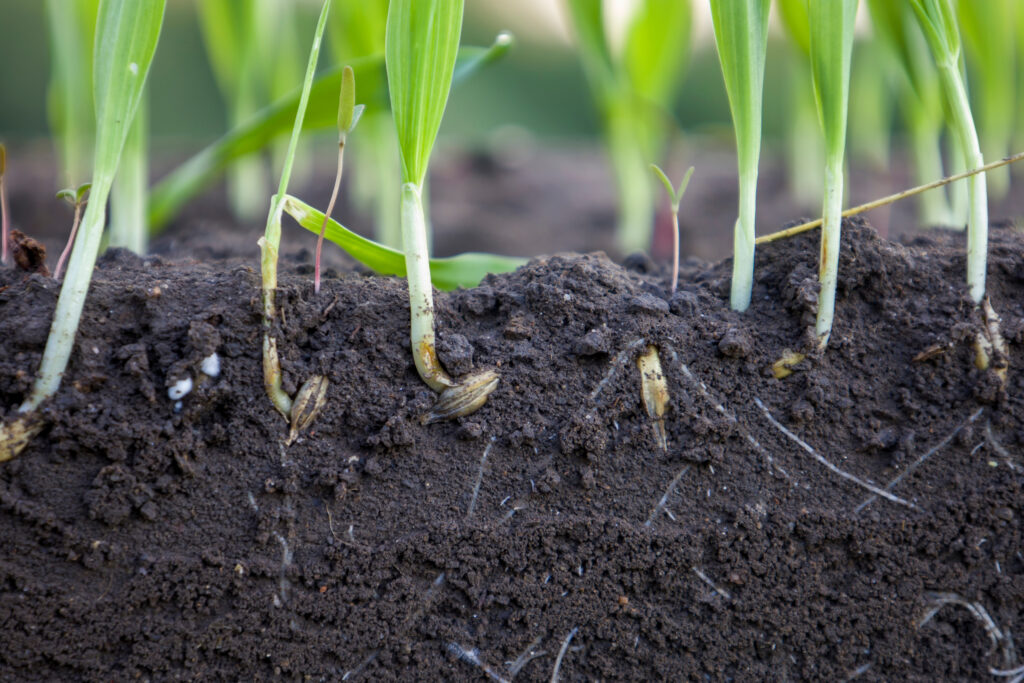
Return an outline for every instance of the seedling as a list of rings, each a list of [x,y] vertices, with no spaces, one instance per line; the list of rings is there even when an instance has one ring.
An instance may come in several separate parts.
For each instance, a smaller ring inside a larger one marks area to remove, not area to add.
[[[441,395],[435,409],[423,418],[424,423],[470,413],[480,407],[499,382],[497,373],[487,370],[456,383],[441,365],[435,350],[433,295],[430,278],[425,214],[422,197],[430,156],[449,95],[462,26],[463,0],[392,0],[388,15],[385,56],[393,115],[398,136],[402,167],[401,223],[411,310],[411,344],[415,365],[424,382]]]
[[[670,289],[671,294],[675,294],[678,282],[680,241],[678,212],[680,204],[694,170],[693,166],[687,170],[677,189],[673,188],[672,184],[663,170],[655,164],[651,164],[651,168],[663,183],[671,204],[673,221],[673,265]]]
[[[820,169],[823,165],[824,151],[820,136],[808,134],[817,124],[818,117],[810,69],[810,33],[806,0],[776,0],[776,14],[788,37],[786,54],[786,78],[787,88],[785,95],[788,105],[788,111],[785,121],[787,169],[789,190],[795,201],[801,208],[817,207],[823,193],[823,182]]]
[[[91,187],[90,182],[73,189],[63,189],[56,194],[57,199],[66,201],[73,206],[74,214],[72,228],[66,245],[59,259],[53,274],[54,279],[59,281],[62,272],[75,240],[81,216],[82,210],[87,203],[87,195]]]
[[[761,140],[762,96],[770,0],[711,0],[710,4],[718,53],[730,105],[736,138],[739,173],[739,215],[734,228],[734,259],[730,303],[734,310],[745,311],[750,305],[753,280],[756,200],[756,191]]]
[[[355,106],[355,79],[353,70],[349,65],[344,68],[340,91],[338,117],[338,158],[336,175],[331,195],[318,237],[315,259],[315,292],[319,294],[321,273],[321,254],[325,230],[336,200],[340,185],[343,169],[344,155],[347,137],[355,127],[364,109],[363,105]]]
[[[681,84],[689,50],[692,20],[690,2],[682,0],[642,0],[634,4],[635,10],[627,25],[621,52],[613,50],[604,28],[604,3],[600,0],[569,0],[568,5],[586,77],[602,120],[604,141],[612,165],[620,201],[618,243],[624,253],[650,248],[654,193],[646,167],[648,159],[660,157],[669,126],[671,105]]]
[[[122,155],[121,163],[111,193],[111,217],[109,235],[109,246],[126,248],[137,254],[145,254],[148,242],[147,215],[149,166],[148,159],[148,110],[147,99],[144,93],[129,132]]]
[[[15,455],[39,428],[40,422],[35,412],[41,403],[56,392],[70,356],[97,255],[106,218],[106,204],[130,126],[137,109],[159,36],[165,8],[165,0],[100,0],[94,52],[93,88],[97,125],[91,196],[70,256],[67,272],[58,300],[40,369],[29,396],[19,408],[20,418],[0,432],[0,459],[5,453]]]
[[[831,332],[835,307],[835,293],[837,281],[844,179],[843,167],[845,154],[850,70],[857,0],[837,0],[828,2],[813,2],[808,4],[812,74],[820,119],[824,134],[826,158],[825,173],[825,192],[819,270],[821,289],[819,294],[816,331],[821,347],[826,346]]]
[[[296,108],[289,145],[285,157],[277,194],[272,198],[264,235],[259,241],[261,252],[262,297],[264,337],[263,346],[263,369],[265,390],[275,408],[294,425],[302,423],[297,414],[306,414],[305,406],[294,402],[282,386],[282,379],[275,327],[276,314],[277,266],[281,235],[281,219],[294,159],[304,120],[331,0],[325,0],[320,13],[311,48],[299,101]],[[299,392],[299,396],[305,396],[324,379],[318,375],[307,380]]]
[[[6,163],[7,156],[5,144],[0,143],[0,243],[0,264],[6,265],[9,260],[9,212],[5,185]]]
[[[951,0],[910,0],[938,67],[940,79],[949,107],[948,118],[968,168],[982,167],[984,161],[961,70],[960,36]],[[969,208],[967,234],[967,281],[971,297],[975,304],[980,304],[985,293],[988,229],[987,188],[985,173],[972,175],[968,185]]]

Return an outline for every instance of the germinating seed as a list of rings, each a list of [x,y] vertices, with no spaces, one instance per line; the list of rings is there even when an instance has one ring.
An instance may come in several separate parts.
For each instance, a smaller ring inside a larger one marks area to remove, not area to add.
[[[214,378],[218,377],[221,369],[220,364],[220,359],[217,353],[216,351],[202,360],[201,365],[201,371],[209,377]]]
[[[172,400],[180,400],[190,393],[193,388],[193,381],[190,377],[186,377],[179,380],[168,389],[168,397]]]

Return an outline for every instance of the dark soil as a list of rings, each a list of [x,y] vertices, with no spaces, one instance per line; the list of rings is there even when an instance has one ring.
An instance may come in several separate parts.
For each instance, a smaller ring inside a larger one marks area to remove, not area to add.
[[[314,297],[307,253],[293,253],[281,263],[282,355],[288,391],[316,372],[329,378],[328,404],[308,432],[286,448],[287,426],[262,392],[257,261],[184,261],[112,251],[100,260],[63,388],[44,408],[49,426],[19,458],[0,465],[0,678],[7,680],[549,680],[560,658],[559,680],[989,680],[989,670],[1020,666],[1013,639],[1024,631],[1024,375],[1024,237],[1006,228],[993,231],[988,286],[1011,350],[1008,383],[974,368],[970,341],[980,322],[963,292],[963,238],[940,234],[902,246],[882,240],[863,222],[845,225],[835,332],[827,353],[814,352],[816,232],[759,249],[753,306],[742,316],[727,308],[730,263],[689,262],[679,293],[669,297],[662,267],[637,256],[618,266],[601,254],[550,256],[470,290],[438,295],[439,348],[450,371],[497,368],[502,382],[479,413],[454,422],[419,425],[433,398],[410,362],[405,282],[338,271]],[[59,288],[50,278],[0,269],[0,404],[11,414],[27,391],[38,365]],[[648,343],[656,345],[669,383],[668,452],[661,451],[642,406],[636,358]],[[775,380],[770,367],[788,349],[809,353],[790,377]],[[188,375],[197,385],[176,408],[166,388]],[[222,374],[200,381],[199,363],[216,351]]]

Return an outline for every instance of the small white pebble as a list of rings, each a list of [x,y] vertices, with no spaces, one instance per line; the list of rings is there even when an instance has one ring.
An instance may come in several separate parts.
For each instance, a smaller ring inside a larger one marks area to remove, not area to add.
[[[193,380],[189,377],[185,377],[177,382],[168,389],[168,397],[172,400],[179,400],[186,396],[193,389]]]
[[[220,373],[220,359],[217,353],[215,352],[202,360],[201,365],[201,371],[206,375],[212,378],[218,377]]]

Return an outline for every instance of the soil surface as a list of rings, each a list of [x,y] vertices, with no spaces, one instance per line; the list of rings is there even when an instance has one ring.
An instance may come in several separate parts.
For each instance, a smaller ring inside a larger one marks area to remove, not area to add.
[[[904,245],[884,241],[863,222],[844,227],[836,324],[827,353],[814,351],[816,232],[759,249],[753,304],[744,316],[728,310],[729,263],[687,262],[679,292],[669,296],[663,268],[640,256],[618,265],[599,253],[543,257],[512,274],[488,277],[479,287],[437,296],[440,358],[455,375],[490,367],[502,373],[500,385],[480,412],[457,421],[420,426],[435,397],[417,378],[408,349],[407,291],[403,281],[337,271],[314,296],[308,251],[284,257],[279,297],[285,387],[292,392],[313,373],[329,378],[326,408],[295,444],[261,388],[259,282],[255,259],[187,261],[109,251],[98,265],[69,369],[58,395],[44,406],[48,426],[21,456],[0,466],[0,678],[7,680],[550,680],[556,668],[560,680],[983,680],[1022,663],[1013,640],[1024,632],[1024,407],[1024,238],[1006,227],[992,232],[988,287],[1009,345],[1009,381],[975,369],[970,341],[981,323],[963,292],[963,237],[940,234]],[[0,402],[9,415],[26,394],[40,360],[58,290],[52,278],[0,269]],[[658,349],[670,396],[664,451],[643,408],[636,359],[649,344]],[[776,380],[770,368],[788,349],[808,354],[789,377]],[[168,387],[188,377],[195,386],[177,405]],[[214,352],[221,363],[216,378],[199,369]]]

